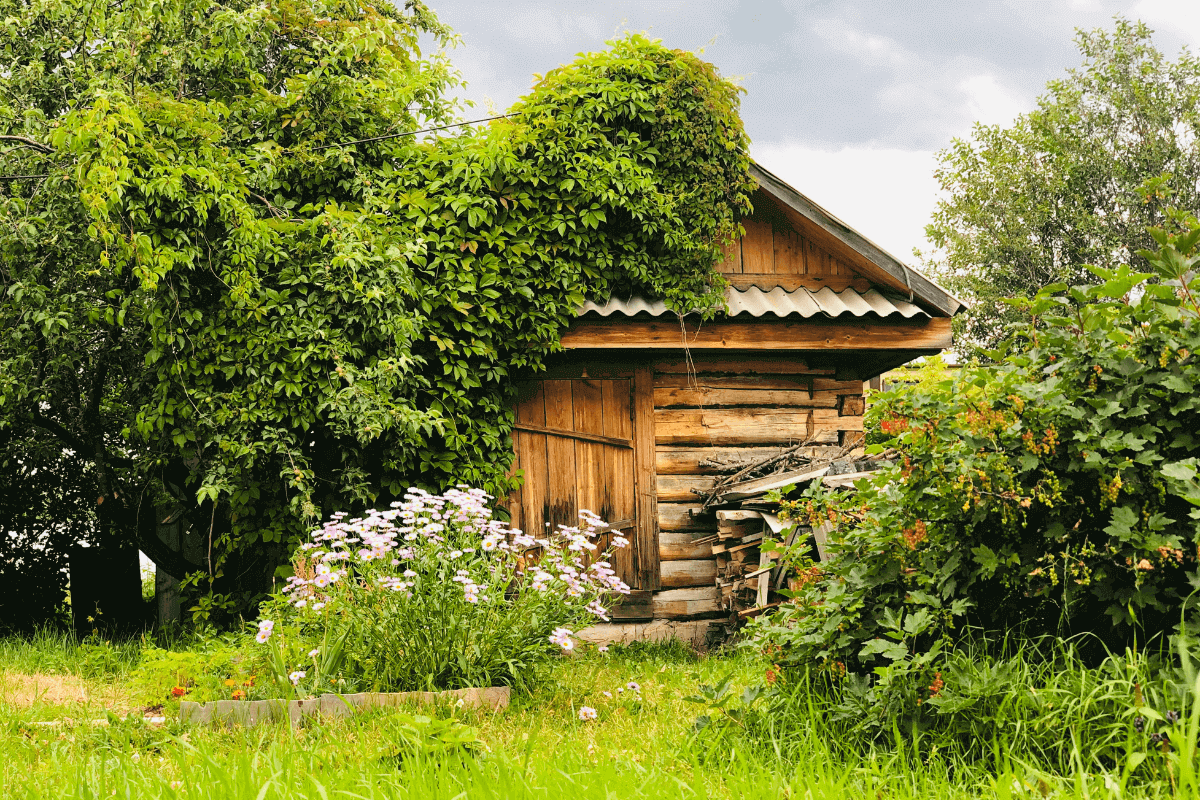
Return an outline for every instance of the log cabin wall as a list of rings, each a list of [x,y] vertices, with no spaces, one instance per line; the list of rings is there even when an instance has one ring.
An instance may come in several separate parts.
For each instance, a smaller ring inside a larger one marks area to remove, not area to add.
[[[863,433],[863,382],[836,380],[832,370],[811,369],[798,357],[765,358],[754,354],[723,353],[711,355],[693,354],[691,359],[657,361],[654,367],[655,453],[659,530],[659,553],[662,590],[654,595],[652,606],[655,618],[682,619],[720,615],[717,564],[710,545],[692,543],[717,532],[715,515],[697,516],[701,501],[693,491],[709,489],[720,474],[716,461],[755,460],[776,453],[782,447],[814,439],[814,454],[861,441]]]
[[[612,615],[619,620],[704,620],[722,617],[716,558],[709,543],[696,542],[717,533],[717,516],[692,514],[701,506],[695,491],[712,487],[725,461],[753,461],[800,442],[812,441],[812,458],[863,440],[863,380],[922,355],[934,354],[952,345],[950,320],[962,303],[756,165],[751,171],[761,188],[752,198],[754,213],[742,222],[745,232],[718,267],[729,284],[727,314],[703,323],[678,318],[659,300],[618,296],[586,304],[560,339],[565,352],[553,360],[547,379],[574,381],[632,377],[634,386],[632,448],[638,552],[627,570],[639,592]],[[555,466],[539,462],[542,431],[525,427],[516,439],[536,443],[527,459],[520,445],[518,463],[527,472],[524,515],[535,525],[543,522],[532,494],[545,491],[530,469],[554,475]],[[575,442],[575,498],[587,495],[577,464],[595,438]],[[552,509],[562,489],[543,498]],[[592,431],[576,422],[569,434]],[[529,426],[538,424],[535,401]]]

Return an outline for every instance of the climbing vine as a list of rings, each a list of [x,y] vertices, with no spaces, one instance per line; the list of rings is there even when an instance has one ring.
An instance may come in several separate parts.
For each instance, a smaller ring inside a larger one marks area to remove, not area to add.
[[[506,117],[486,125],[407,135],[462,118],[450,92],[460,82],[445,53],[454,35],[418,0],[399,8],[317,0],[133,2],[112,6],[79,0],[0,1],[5,64],[0,70],[0,131],[8,135],[2,173],[37,177],[0,183],[0,430],[23,430],[44,446],[67,446],[84,469],[85,495],[107,499],[75,513],[98,522],[98,541],[135,541],[171,572],[199,570],[214,592],[199,613],[221,614],[250,599],[314,520],[332,512],[388,503],[410,484],[437,490],[463,481],[501,495],[510,488],[512,381],[519,370],[535,374],[584,299],[631,291],[663,298],[675,309],[711,312],[720,305],[721,279],[712,268],[750,206],[747,143],[738,115],[738,90],[697,57],[633,35],[546,74]],[[155,508],[179,507],[213,552],[200,563],[165,551],[154,542]],[[417,46],[422,35],[440,47],[424,57]]]

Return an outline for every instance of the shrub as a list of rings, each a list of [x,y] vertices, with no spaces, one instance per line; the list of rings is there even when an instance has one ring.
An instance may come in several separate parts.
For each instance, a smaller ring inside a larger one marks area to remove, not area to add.
[[[1195,274],[1200,227],[1194,220],[1178,236],[1155,231],[1161,250],[1143,254],[1158,274],[1094,268],[1102,283],[1092,287],[1047,286],[1029,305],[1030,324],[1010,338],[1000,366],[964,368],[959,377],[918,391],[898,391],[880,396],[871,412],[902,462],[862,482],[854,495],[831,495],[815,490],[784,508],[795,518],[835,522],[829,563],[813,564],[800,545],[786,554],[808,580],[790,605],[751,628],[757,646],[779,648],[783,663],[816,662],[837,673],[903,662],[932,679],[941,649],[954,641],[965,622],[989,632],[1019,628],[1029,634],[1089,631],[1119,650],[1141,631],[1143,638],[1179,623],[1187,599],[1200,584],[1197,562],[1200,527],[1200,483],[1197,478],[1200,419],[1200,281]]]
[[[573,628],[593,618],[608,619],[602,602],[609,596],[630,591],[605,561],[613,548],[628,544],[619,534],[605,534],[612,544],[601,552],[596,540],[607,526],[589,511],[580,512],[580,527],[562,527],[549,538],[535,538],[493,518],[483,490],[459,488],[436,496],[415,488],[390,510],[368,512],[364,517],[347,520],[338,513],[300,547],[286,586],[263,605],[257,640],[268,645],[276,675],[305,693],[332,689],[417,690],[520,684],[529,679],[531,669],[554,653],[573,648]]]

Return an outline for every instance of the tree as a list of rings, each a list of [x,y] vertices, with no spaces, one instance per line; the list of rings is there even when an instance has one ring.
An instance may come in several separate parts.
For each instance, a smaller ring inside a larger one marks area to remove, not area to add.
[[[941,201],[926,232],[939,257],[927,265],[953,290],[968,296],[973,306],[955,321],[962,341],[989,348],[1003,337],[1005,325],[1019,321],[1020,312],[1002,302],[1002,298],[1030,297],[1049,283],[1087,284],[1094,280],[1084,266],[1147,268],[1136,252],[1154,246],[1146,230],[1166,223],[1166,207],[1196,208],[1200,197],[1200,62],[1185,48],[1174,62],[1155,49],[1147,26],[1118,19],[1113,32],[1097,30],[1076,35],[1083,65],[1048,85],[1035,110],[1017,118],[1011,127],[976,125],[969,140],[957,140],[941,154],[936,176],[948,196]]]
[[[721,288],[711,268],[747,208],[751,185],[735,89],[697,58],[634,36],[546,76],[506,120],[434,140],[407,134],[453,123],[457,109],[445,94],[458,80],[441,51],[423,59],[418,37],[449,45],[453,37],[418,0],[399,9],[317,0],[263,3],[180,0],[95,5],[82,0],[0,0],[8,62],[0,71],[0,125],[10,146],[5,173],[44,176],[0,183],[0,198],[0,429],[68,456],[91,502],[74,506],[74,516],[94,522],[96,541],[134,542],[171,574],[200,571],[210,582],[197,614],[242,608],[257,596],[307,528],[325,514],[389,502],[411,484],[437,490],[464,481],[501,493],[510,489],[512,372],[537,368],[584,297],[623,288],[656,293],[680,308],[711,307]],[[181,509],[205,543],[203,563],[186,562],[158,542],[155,514],[165,506]]]

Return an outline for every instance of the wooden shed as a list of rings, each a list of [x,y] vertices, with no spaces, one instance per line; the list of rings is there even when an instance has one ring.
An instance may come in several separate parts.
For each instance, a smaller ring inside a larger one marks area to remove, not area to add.
[[[515,468],[524,471],[524,486],[508,500],[514,526],[531,532],[575,521],[581,507],[594,511],[633,541],[614,566],[635,592],[615,615],[622,620],[699,620],[721,616],[712,547],[695,543],[717,529],[714,516],[699,514],[695,490],[711,486],[715,477],[705,462],[771,453],[786,445],[814,439],[817,445],[846,445],[863,439],[863,382],[917,357],[951,346],[951,318],[962,304],[937,285],[886,252],[766,170],[755,166],[754,214],[742,222],[746,232],[721,267],[729,282],[727,315],[707,323],[680,318],[659,302],[638,297],[612,297],[606,304],[587,303],[561,339],[566,350],[552,360],[548,372],[522,383],[516,409]]]

